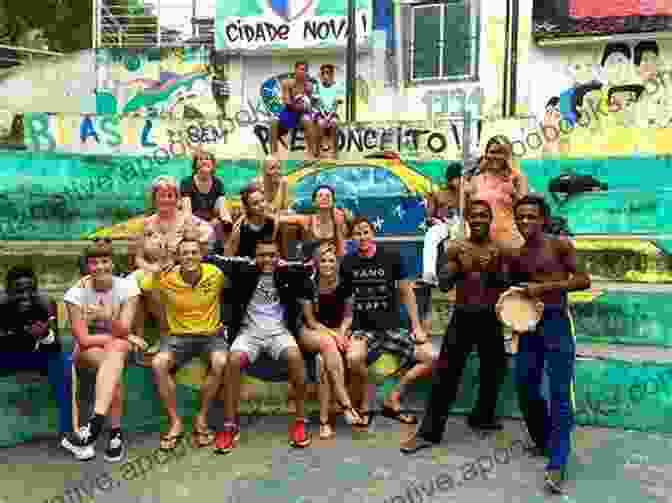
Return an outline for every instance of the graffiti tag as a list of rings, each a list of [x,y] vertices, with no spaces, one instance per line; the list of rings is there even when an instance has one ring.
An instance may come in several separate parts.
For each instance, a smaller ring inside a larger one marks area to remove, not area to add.
[[[338,142],[337,147],[338,151],[350,152],[353,148],[360,152],[375,150],[385,150],[386,145],[393,144],[397,151],[401,151],[403,145],[416,152],[422,147],[434,154],[439,154],[445,151],[449,145],[449,141],[442,133],[426,129],[406,128],[402,127],[390,128],[341,127],[337,133]],[[293,130],[289,136],[289,142],[279,139],[283,146],[290,151],[305,151],[305,138],[302,130]],[[256,125],[253,130],[266,154],[270,153],[270,127],[263,125]]]

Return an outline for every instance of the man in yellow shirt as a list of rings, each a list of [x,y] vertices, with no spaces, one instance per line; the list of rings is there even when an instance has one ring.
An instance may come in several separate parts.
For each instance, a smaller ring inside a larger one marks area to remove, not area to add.
[[[159,352],[154,358],[152,364],[159,393],[169,418],[170,428],[161,438],[161,450],[172,450],[183,435],[183,423],[176,410],[176,393],[175,372],[196,355],[209,354],[209,371],[201,390],[201,407],[192,425],[195,443],[201,447],[211,444],[215,434],[208,428],[207,417],[210,405],[220,386],[227,359],[228,346],[226,334],[220,318],[220,296],[227,283],[225,275],[214,265],[201,263],[201,252],[198,240],[186,235],[177,248],[179,265],[166,272],[145,276],[140,285],[143,291],[153,290],[157,291],[164,309],[169,333],[162,333]]]

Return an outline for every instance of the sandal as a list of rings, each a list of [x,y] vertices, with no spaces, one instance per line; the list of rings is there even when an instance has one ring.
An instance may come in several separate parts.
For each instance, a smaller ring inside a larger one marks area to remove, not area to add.
[[[320,431],[319,438],[323,440],[329,439],[335,437],[335,432],[332,426],[328,420],[324,421],[320,420]]]
[[[372,417],[371,412],[367,410],[355,409],[361,420],[359,423],[354,425],[354,426],[362,428],[367,428],[371,425]]]
[[[363,420],[359,413],[352,405],[348,406],[341,405],[341,411],[345,420],[348,425],[353,426],[358,426],[363,424]]]
[[[397,421],[403,424],[413,425],[418,423],[417,417],[414,415],[405,413],[401,410],[396,410],[391,407],[387,406],[383,406],[381,414],[383,416]]]
[[[192,432],[192,438],[194,446],[199,448],[204,447],[211,445],[214,441],[215,437],[215,433],[207,427],[204,429],[195,425]]]
[[[184,433],[182,431],[181,433],[175,434],[165,433],[160,436],[160,451],[170,451],[174,450],[180,440],[184,437]]]

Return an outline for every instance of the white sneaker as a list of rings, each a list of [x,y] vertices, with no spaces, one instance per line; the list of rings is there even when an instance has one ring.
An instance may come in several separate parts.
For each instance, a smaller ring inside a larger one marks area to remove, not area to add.
[[[89,460],[95,457],[95,441],[92,437],[90,429],[90,425],[87,424],[78,431],[64,435],[61,441],[61,446],[73,454],[75,458],[81,461]]]

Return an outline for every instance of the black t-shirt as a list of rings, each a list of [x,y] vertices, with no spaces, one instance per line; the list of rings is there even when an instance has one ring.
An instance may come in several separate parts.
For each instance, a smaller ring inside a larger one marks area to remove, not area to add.
[[[192,177],[188,177],[182,180],[180,187],[180,192],[183,197],[190,197],[192,209],[192,213],[196,216],[209,222],[216,215],[215,210],[215,204],[218,198],[225,196],[223,182],[218,178],[213,176],[213,182],[209,193],[201,193],[195,185]]]
[[[237,256],[254,258],[256,254],[256,244],[260,241],[272,240],[274,236],[275,224],[273,219],[267,218],[265,222],[261,228],[253,228],[250,223],[246,223],[241,226],[239,247],[236,254]]]
[[[384,250],[378,245],[375,255],[370,258],[353,255],[349,255],[344,258],[341,270],[345,281],[351,282],[355,297],[354,309],[353,330],[365,330],[370,331],[396,329],[400,328],[400,312],[398,286],[399,281],[408,279],[408,274],[401,255],[397,252]]]
[[[2,345],[0,350],[10,352],[31,352],[35,350],[37,340],[30,332],[32,324],[37,321],[48,321],[51,316],[57,316],[52,310],[51,301],[45,293],[38,291],[31,309],[25,313],[19,313],[15,305],[4,292],[0,293],[0,340]],[[60,352],[62,348],[56,332],[56,341],[51,344],[39,344],[38,351],[45,352]]]

